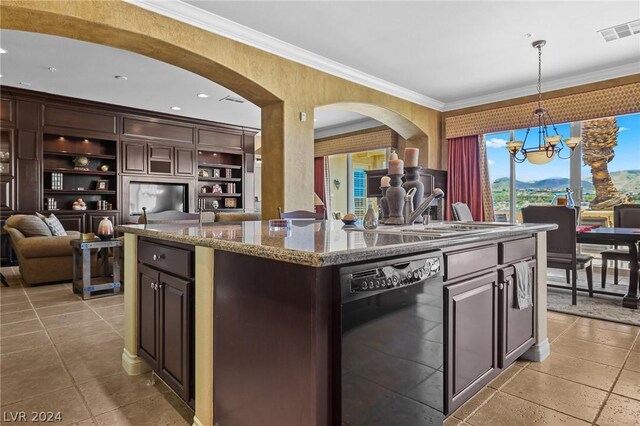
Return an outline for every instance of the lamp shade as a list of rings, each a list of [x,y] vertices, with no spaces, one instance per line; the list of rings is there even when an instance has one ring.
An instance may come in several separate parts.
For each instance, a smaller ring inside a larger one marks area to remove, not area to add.
[[[541,149],[539,150],[526,151],[526,159],[531,163],[536,165],[540,165],[548,163],[551,161],[557,152],[555,149],[551,152],[551,156],[546,149]]]
[[[515,140],[511,141],[506,144],[506,147],[509,152],[514,155],[520,150],[523,145],[523,141],[519,141]]]
[[[571,137],[566,139],[565,138],[564,142],[569,148],[573,150],[581,141],[583,139],[579,137]]]
[[[324,206],[324,203],[316,193],[314,191],[314,206]]]
[[[556,135],[554,136],[548,136],[544,138],[545,142],[550,146],[556,146],[559,142],[560,144],[561,136],[557,135]]]

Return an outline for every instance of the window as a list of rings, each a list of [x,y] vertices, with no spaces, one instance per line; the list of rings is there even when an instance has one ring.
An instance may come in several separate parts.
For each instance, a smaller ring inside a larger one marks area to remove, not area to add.
[[[558,132],[564,139],[570,136],[581,136],[583,141],[569,160],[557,158],[544,165],[533,165],[526,161],[517,165],[504,147],[510,139],[523,140],[526,130],[522,129],[485,135],[489,173],[492,184],[493,203],[497,218],[512,210],[506,217],[521,221],[520,209],[530,204],[552,204],[557,196],[565,196],[567,187],[573,191],[575,203],[580,205],[580,220],[583,225],[613,226],[613,206],[625,203],[640,203],[640,114],[625,115],[557,125]],[[603,247],[581,244],[581,251],[597,258]],[[529,134],[528,147],[535,145],[537,128],[533,128]],[[564,148],[562,153],[565,157],[569,155],[569,148]],[[515,187],[515,191],[510,191],[510,187]]]
[[[359,218],[363,218],[366,213],[367,209],[366,192],[366,175],[365,170],[360,168],[354,170],[354,189],[353,193],[354,201],[354,209],[353,213]]]
[[[492,190],[494,211],[497,218],[509,218],[511,202],[510,195],[510,156],[506,148],[506,144],[511,138],[510,132],[503,132],[485,135],[485,141],[489,174]]]
[[[583,194],[582,201],[583,208],[602,211],[612,210],[613,205],[624,203],[640,203],[640,114],[627,115],[586,121],[582,123],[582,165],[581,170]]]

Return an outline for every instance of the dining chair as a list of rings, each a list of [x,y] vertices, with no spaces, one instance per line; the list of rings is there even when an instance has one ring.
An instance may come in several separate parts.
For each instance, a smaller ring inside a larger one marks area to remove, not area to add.
[[[459,202],[455,202],[457,203],[453,203],[451,207],[454,220],[457,221],[474,221],[472,214],[467,204]]]
[[[614,228],[640,228],[640,204],[624,204],[614,207]],[[630,258],[630,256],[628,248],[618,248],[616,245],[614,248],[605,250],[601,252],[602,260],[601,287],[606,288],[607,265],[609,260],[614,260],[614,284],[618,285],[619,270],[618,265],[618,261],[625,261],[630,262],[635,260]]]
[[[324,220],[324,213],[319,213],[308,211],[303,210],[299,210],[288,212],[283,212],[281,208],[278,206],[279,218],[282,219],[305,219]]]
[[[577,253],[576,225],[577,221],[577,209],[560,206],[528,206],[521,209],[524,223],[552,223],[558,225],[558,229],[547,232],[547,264],[549,268],[563,269],[571,272],[572,304],[577,305],[577,270],[585,268],[589,293],[589,297],[593,297],[593,275],[592,264],[593,256]],[[548,287],[562,288],[566,289],[566,286],[548,284]]]

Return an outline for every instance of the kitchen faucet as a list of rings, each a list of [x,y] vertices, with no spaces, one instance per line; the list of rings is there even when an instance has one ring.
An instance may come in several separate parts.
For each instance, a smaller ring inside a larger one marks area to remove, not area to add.
[[[409,216],[405,215],[405,225],[412,224],[419,217],[430,207],[432,203],[444,197],[444,192],[439,188],[435,188],[432,193],[432,194],[427,197]]]

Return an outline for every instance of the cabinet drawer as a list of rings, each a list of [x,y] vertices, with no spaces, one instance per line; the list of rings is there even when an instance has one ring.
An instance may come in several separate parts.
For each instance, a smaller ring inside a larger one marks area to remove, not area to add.
[[[444,281],[449,281],[453,279],[491,268],[497,266],[497,249],[495,245],[487,245],[489,246],[476,247],[460,251],[444,253],[445,274]]]
[[[148,241],[142,240],[139,243],[139,260],[155,268],[176,274],[183,277],[190,278],[194,277],[192,263],[193,255],[192,251]]]
[[[520,260],[529,258],[535,256],[536,245],[534,236],[515,240],[498,243],[498,250],[499,254],[498,258],[499,264],[505,264]]]

